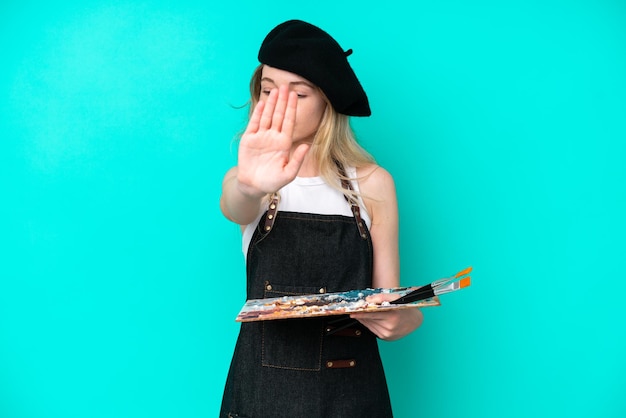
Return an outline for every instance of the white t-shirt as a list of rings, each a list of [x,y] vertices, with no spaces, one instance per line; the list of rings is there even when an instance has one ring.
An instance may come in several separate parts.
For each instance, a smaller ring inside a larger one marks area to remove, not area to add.
[[[291,212],[310,213],[326,215],[341,215],[353,217],[351,207],[341,192],[328,185],[321,177],[296,177],[293,181],[280,190],[280,202],[278,206],[278,212],[284,211]],[[245,257],[247,255],[248,247],[260,219],[267,210],[267,206],[262,206],[260,212],[254,222],[245,227],[242,239],[242,249]],[[371,220],[360,197],[358,201],[361,211],[361,216],[369,229],[371,226]],[[348,168],[346,172],[349,178],[356,178],[356,169]],[[357,181],[352,180],[353,189],[358,193],[359,189]]]

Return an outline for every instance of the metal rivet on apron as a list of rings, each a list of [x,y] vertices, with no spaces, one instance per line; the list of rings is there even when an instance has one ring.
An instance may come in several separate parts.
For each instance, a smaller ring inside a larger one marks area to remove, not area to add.
[[[355,361],[350,361],[349,363],[350,367],[354,367],[355,365]]]
[[[320,288],[319,291],[320,294],[322,294],[326,292],[326,288]]]
[[[268,213],[268,217],[267,215],[268,219],[272,220],[270,219],[273,219],[273,215],[269,214]]]
[[[330,368],[333,366],[333,362],[332,361],[329,361],[329,363],[328,361],[326,365],[329,369]]]
[[[271,225],[270,227],[269,225],[265,227],[266,232],[267,231],[270,231],[271,227]]]
[[[266,286],[266,290],[271,291],[272,289],[272,288],[271,284],[267,284]]]
[[[356,336],[360,336],[362,334],[361,330],[357,330],[359,329],[355,330],[355,334]]]
[[[270,210],[271,208],[272,210],[276,208],[276,205],[275,204],[271,204],[270,206]]]

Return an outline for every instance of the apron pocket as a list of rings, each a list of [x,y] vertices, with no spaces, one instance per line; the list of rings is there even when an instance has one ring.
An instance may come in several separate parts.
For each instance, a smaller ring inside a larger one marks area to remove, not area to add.
[[[324,323],[322,318],[307,318],[305,319],[295,319],[263,321],[263,325],[261,346],[262,354],[262,366],[286,369],[308,371],[320,371],[322,362],[322,347],[324,332]],[[283,286],[272,284],[268,287],[266,282],[265,297],[274,297],[310,294],[319,292],[321,288]]]

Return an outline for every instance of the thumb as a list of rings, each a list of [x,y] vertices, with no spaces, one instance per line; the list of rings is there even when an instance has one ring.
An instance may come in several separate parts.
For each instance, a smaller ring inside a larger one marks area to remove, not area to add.
[[[311,147],[310,144],[300,144],[294,151],[290,159],[285,167],[285,171],[291,175],[296,176],[298,172],[299,168],[300,168],[307,153]]]
[[[367,303],[381,304],[384,302],[390,302],[399,298],[400,296],[401,295],[390,293],[379,293],[368,296],[366,299]]]

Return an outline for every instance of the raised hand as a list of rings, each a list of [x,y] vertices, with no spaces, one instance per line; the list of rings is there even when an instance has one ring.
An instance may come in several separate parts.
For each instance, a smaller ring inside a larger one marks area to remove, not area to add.
[[[306,144],[294,145],[293,136],[298,98],[295,92],[289,92],[288,86],[282,86],[278,89],[273,89],[265,101],[259,101],[254,110],[247,127],[240,141],[237,176],[240,192],[252,197],[260,197],[266,194],[275,192],[295,178],[310,146]]]

